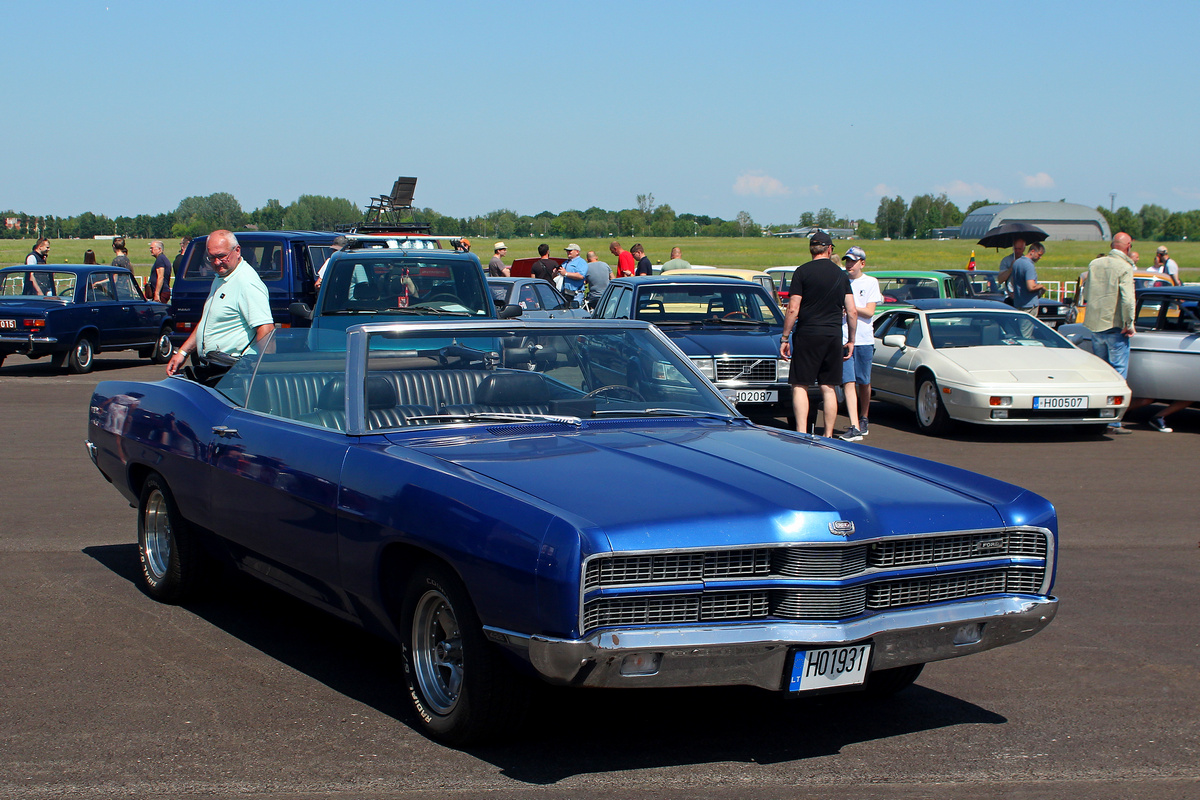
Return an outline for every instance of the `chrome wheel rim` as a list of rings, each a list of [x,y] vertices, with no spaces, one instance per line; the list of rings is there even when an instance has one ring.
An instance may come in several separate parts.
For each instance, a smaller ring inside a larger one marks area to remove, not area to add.
[[[90,341],[87,339],[81,339],[76,346],[75,357],[76,361],[81,367],[85,367],[90,364],[92,350]]]
[[[159,357],[165,360],[171,356],[173,350],[173,346],[167,333],[163,333],[156,344]]]
[[[147,570],[151,578],[157,583],[165,578],[170,558],[172,537],[171,525],[165,499],[161,491],[156,490],[148,497],[143,517],[143,528],[144,534],[143,555]]]
[[[931,381],[922,382],[917,400],[917,408],[918,416],[922,426],[927,427],[932,425],[937,414],[938,404],[937,389],[935,384]]]
[[[416,681],[422,695],[432,711],[440,715],[449,714],[457,704],[461,692],[463,677],[462,642],[458,623],[452,607],[441,592],[431,590],[422,597],[415,611],[413,622],[413,664]]]

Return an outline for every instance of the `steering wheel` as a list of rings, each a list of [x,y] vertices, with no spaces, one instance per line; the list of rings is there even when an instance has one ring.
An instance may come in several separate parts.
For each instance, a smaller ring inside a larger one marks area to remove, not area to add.
[[[619,395],[625,395],[624,399],[645,402],[645,398],[636,390],[631,387],[623,385],[609,385],[600,387],[585,394],[582,399],[589,399],[603,395],[613,395],[615,399],[621,399]]]
[[[460,302],[459,298],[454,294],[443,292],[423,299],[422,302],[426,303],[440,301],[451,301],[456,303]]]
[[[734,311],[723,315],[721,318],[724,319],[750,319],[750,315],[746,312]]]

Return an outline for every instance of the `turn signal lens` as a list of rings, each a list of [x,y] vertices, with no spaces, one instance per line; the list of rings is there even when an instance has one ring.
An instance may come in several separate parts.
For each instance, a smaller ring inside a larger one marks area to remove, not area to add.
[[[45,319],[37,318],[39,319],[23,319],[22,322],[24,327],[45,327]]]
[[[994,406],[1010,406],[1012,403],[1012,398],[1009,396],[992,396],[989,400],[989,405]]]
[[[1124,400],[1124,396],[1108,396],[1107,399],[1107,405],[1119,405],[1123,404]]]
[[[663,653],[636,653],[627,656],[623,659],[620,670],[623,676],[652,675],[658,673]]]

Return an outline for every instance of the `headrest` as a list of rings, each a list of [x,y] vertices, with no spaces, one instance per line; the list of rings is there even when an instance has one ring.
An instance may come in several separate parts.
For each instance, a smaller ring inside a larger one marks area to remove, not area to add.
[[[398,405],[398,396],[394,384],[382,376],[369,376],[367,380],[367,410],[376,409],[391,408]],[[316,407],[321,410],[343,410],[345,406],[345,382],[343,378],[337,377],[327,382],[318,396]]]
[[[489,375],[481,382],[476,392],[476,403],[482,405],[504,406],[513,405],[539,405],[549,403],[551,398],[548,386],[540,374],[525,371],[496,372]]]

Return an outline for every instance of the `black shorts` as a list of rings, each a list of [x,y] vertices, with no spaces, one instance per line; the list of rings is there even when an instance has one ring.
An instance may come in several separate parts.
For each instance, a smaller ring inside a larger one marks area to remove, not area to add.
[[[794,334],[792,338],[792,354],[789,373],[789,383],[794,386],[810,386],[814,381],[826,385],[840,385],[842,381],[843,349],[841,334],[839,332],[828,334]]]

